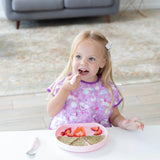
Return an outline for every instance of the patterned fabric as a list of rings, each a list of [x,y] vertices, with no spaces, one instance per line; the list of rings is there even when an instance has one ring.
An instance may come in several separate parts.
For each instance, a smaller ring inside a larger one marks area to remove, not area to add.
[[[54,117],[52,119],[50,125],[50,129],[55,129],[60,126],[69,123],[88,123],[95,122],[101,124],[106,127],[110,127],[111,125],[109,118],[112,113],[114,107],[118,106],[122,101],[122,99],[117,88],[111,82],[110,84],[113,90],[114,99],[112,108],[111,108],[110,112],[106,113],[105,114],[106,108],[108,108],[111,102],[111,95],[109,91],[106,87],[102,82],[99,77],[97,81],[95,82],[87,82],[81,81],[79,88],[76,90],[72,91],[67,100],[64,106],[60,112]],[[56,87],[54,94],[55,96],[61,87],[64,81],[61,81]],[[47,90],[50,92],[53,85],[51,85]]]

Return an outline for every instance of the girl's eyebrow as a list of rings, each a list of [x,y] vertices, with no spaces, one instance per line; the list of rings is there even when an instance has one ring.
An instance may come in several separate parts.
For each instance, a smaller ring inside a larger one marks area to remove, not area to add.
[[[90,55],[87,57],[92,57],[97,58],[97,55]],[[81,54],[81,52],[76,51],[75,54]]]

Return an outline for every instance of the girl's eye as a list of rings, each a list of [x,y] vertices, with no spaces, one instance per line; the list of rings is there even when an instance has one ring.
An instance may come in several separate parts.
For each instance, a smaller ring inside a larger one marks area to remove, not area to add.
[[[82,57],[80,55],[76,55],[76,58],[79,59]]]
[[[91,61],[95,61],[95,58],[91,57],[88,59]]]

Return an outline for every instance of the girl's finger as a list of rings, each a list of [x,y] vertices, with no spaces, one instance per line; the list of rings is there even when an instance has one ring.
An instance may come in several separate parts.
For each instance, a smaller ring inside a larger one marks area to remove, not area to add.
[[[130,130],[136,130],[140,127],[136,124],[134,123],[129,123],[127,126],[127,129]]]
[[[140,128],[143,132],[144,126],[145,125],[141,122],[139,122],[139,130]]]
[[[141,119],[137,117],[135,117],[130,120],[135,121],[139,121]]]
[[[144,126],[145,125],[141,122],[137,122],[139,121],[135,122],[139,129],[141,129],[143,132]]]
[[[125,124],[126,124],[130,122],[130,121],[131,120],[127,119],[122,122]]]
[[[70,80],[73,76],[74,75],[71,75],[67,76],[65,80]]]
[[[76,79],[80,81],[81,79],[81,75],[79,73],[76,77]]]
[[[70,83],[72,86],[75,82],[77,78],[77,75],[75,75],[71,78]]]

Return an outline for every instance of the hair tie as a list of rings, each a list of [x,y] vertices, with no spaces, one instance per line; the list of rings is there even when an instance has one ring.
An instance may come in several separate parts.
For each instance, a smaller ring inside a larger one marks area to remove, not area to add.
[[[104,46],[109,50],[109,52],[112,46],[112,42],[108,39],[107,38],[108,43]]]

